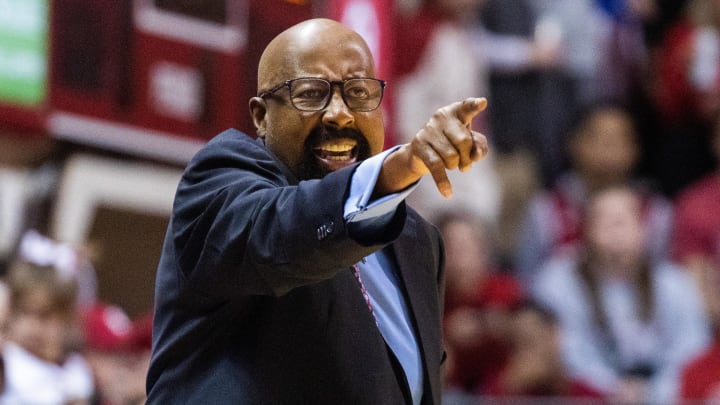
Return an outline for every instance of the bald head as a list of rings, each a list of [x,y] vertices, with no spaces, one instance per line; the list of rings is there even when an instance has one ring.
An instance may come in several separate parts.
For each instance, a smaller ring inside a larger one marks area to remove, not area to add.
[[[291,27],[281,33],[270,42],[264,51],[260,59],[258,69],[258,92],[262,92],[283,81],[306,76],[324,76],[322,71],[309,71],[309,67],[322,69],[321,63],[329,58],[346,57],[360,54],[365,59],[367,72],[374,74],[374,61],[367,45],[361,36],[349,28],[334,20],[319,18],[305,21]]]

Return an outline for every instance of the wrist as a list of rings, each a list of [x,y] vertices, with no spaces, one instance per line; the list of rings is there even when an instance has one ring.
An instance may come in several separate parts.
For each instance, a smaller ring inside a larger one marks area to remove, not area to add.
[[[410,153],[409,145],[403,145],[395,151],[387,156],[383,163],[376,185],[373,195],[376,197],[400,191],[408,187],[418,181],[422,176],[428,172],[424,164]]]

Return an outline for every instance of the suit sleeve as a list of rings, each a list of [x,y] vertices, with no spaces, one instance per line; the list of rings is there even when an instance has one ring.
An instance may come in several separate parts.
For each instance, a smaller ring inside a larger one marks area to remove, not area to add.
[[[219,136],[195,157],[186,170],[177,191],[171,227],[177,267],[187,285],[205,295],[222,299],[240,295],[282,295],[296,287],[326,280],[396,238],[403,227],[405,214],[404,205],[400,206],[386,227],[364,237],[362,243],[353,238],[346,225],[343,209],[354,167],[333,172],[322,179],[290,184],[283,172],[287,170],[259,144],[237,133],[235,137]]]

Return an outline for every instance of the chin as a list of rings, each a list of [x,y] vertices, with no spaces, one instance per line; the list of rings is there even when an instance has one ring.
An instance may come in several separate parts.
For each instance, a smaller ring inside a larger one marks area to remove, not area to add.
[[[324,177],[332,171],[317,164],[312,163],[302,162],[294,168],[293,172],[299,180],[303,180],[320,179]]]
[[[301,162],[297,165],[293,171],[299,180],[319,179],[324,177],[330,173],[353,165],[358,162],[370,157],[369,148],[365,147],[361,147],[351,158],[343,161],[337,161],[322,159],[317,156],[310,150],[306,151]]]

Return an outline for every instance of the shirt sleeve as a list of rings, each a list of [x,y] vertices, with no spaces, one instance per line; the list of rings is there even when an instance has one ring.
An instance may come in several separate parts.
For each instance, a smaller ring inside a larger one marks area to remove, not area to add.
[[[390,194],[374,200],[371,199],[383,162],[388,155],[397,150],[400,146],[396,146],[362,162],[357,168],[351,180],[350,191],[344,207],[344,217],[347,222],[363,227],[367,226],[373,228],[388,222],[397,208],[417,186],[418,182],[397,193]]]

